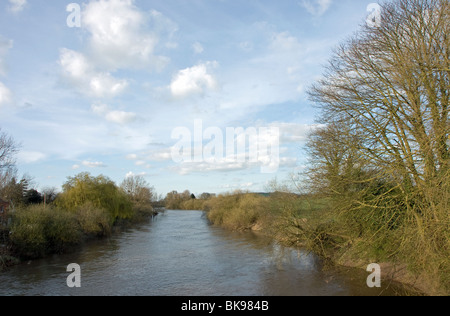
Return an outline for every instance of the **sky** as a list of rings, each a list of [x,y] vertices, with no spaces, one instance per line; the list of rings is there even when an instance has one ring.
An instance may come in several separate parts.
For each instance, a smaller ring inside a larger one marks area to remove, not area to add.
[[[304,146],[308,133],[319,125],[316,120],[318,111],[308,99],[307,90],[321,76],[334,48],[358,30],[369,14],[367,8],[374,1],[338,0],[94,0],[75,2],[63,0],[0,0],[0,128],[14,138],[21,146],[17,158],[18,173],[32,175],[37,188],[52,187],[60,188],[67,178],[82,172],[107,176],[117,183],[132,175],[142,175],[161,195],[176,189],[180,192],[187,189],[197,194],[205,192],[218,193],[236,190],[265,191],[270,180],[285,181],[303,170],[307,161]],[[229,130],[248,132],[249,137],[238,137]]]

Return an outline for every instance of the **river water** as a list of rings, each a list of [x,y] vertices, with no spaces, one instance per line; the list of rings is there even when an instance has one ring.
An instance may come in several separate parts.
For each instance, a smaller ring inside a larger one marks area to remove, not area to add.
[[[232,232],[210,225],[201,211],[166,211],[157,216],[146,225],[120,233],[108,239],[88,243],[75,253],[55,256],[23,263],[0,273],[0,295],[43,295],[48,296],[71,295],[184,296],[294,296],[319,295],[323,296],[338,295],[394,295],[398,293],[398,288],[385,284],[383,289],[369,289],[365,283],[369,273],[357,270],[344,272],[331,269],[323,269],[321,261],[318,257],[303,251],[279,246],[270,239],[250,232],[242,233]],[[71,288],[67,287],[67,266],[72,263],[80,264],[81,270],[81,288]]]

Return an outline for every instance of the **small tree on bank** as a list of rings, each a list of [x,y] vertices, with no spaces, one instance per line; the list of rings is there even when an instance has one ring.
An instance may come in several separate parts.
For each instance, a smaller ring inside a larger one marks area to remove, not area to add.
[[[109,213],[111,221],[113,222],[119,219],[123,219],[130,218],[133,214],[132,203],[129,197],[110,179],[102,175],[94,177],[87,173],[82,173],[74,177],[69,177],[67,182],[63,186],[63,191],[58,197],[55,202],[57,206],[74,212],[88,204],[92,204],[95,208],[104,209]]]

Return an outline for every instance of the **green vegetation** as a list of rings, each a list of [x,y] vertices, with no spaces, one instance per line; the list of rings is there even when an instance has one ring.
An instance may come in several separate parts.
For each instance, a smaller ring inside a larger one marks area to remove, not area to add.
[[[256,223],[265,223],[264,231],[287,243],[304,246],[338,263],[364,266],[372,262],[387,263],[405,267],[413,277],[412,282],[429,293],[448,294],[450,290],[450,152],[449,77],[450,61],[448,57],[450,18],[450,3],[445,0],[396,0],[383,4],[380,27],[363,26],[358,33],[335,50],[323,78],[310,89],[309,95],[321,111],[319,123],[323,127],[313,130],[307,145],[310,159],[309,168],[303,176],[302,188],[310,197],[293,198],[271,196],[267,201],[248,195],[227,196],[207,203],[210,207],[209,216],[213,223],[234,229],[250,228]]]
[[[240,192],[233,194],[221,195],[206,202],[204,207],[209,210],[208,217],[213,224],[218,225],[235,230],[245,230],[250,229],[257,230],[262,226],[266,219],[267,211],[265,207],[267,198],[265,198],[256,194],[247,194]]]
[[[188,189],[182,193],[178,193],[177,191],[173,191],[167,194],[164,202],[166,209],[179,210],[202,210],[205,206],[205,202],[211,198],[211,195],[207,193],[203,193],[199,200],[197,199],[193,193],[192,195]]]
[[[89,239],[109,236],[115,227],[141,222],[155,214],[151,205],[153,195],[153,188],[149,187],[142,177],[133,177],[125,179],[120,188],[105,176],[94,177],[86,173],[82,173],[70,179],[63,185],[63,191],[55,198],[53,203],[25,204],[19,204],[12,215],[12,223],[10,229],[10,234],[7,238],[13,255],[22,258],[38,258],[53,253],[61,253],[71,250],[76,246]],[[8,257],[3,254],[2,262]]]
[[[257,230],[289,245],[305,247],[336,263],[364,267],[373,262],[386,263],[406,267],[415,285],[432,294],[450,294],[450,176],[449,53],[450,5],[448,0],[394,0],[383,5],[380,27],[364,26],[351,38],[336,48],[324,75],[309,91],[310,98],[320,110],[319,127],[313,130],[306,146],[310,160],[308,168],[296,186],[308,194],[296,195],[283,188],[275,188],[267,195],[238,192],[216,196],[204,194],[199,199],[188,191],[167,193],[165,204],[167,209],[204,209],[212,223],[234,230]],[[26,256],[39,256],[49,252],[60,252],[89,236],[109,235],[114,224],[143,217],[151,213],[152,189],[140,178],[126,179],[120,187],[104,176],[94,177],[84,173],[69,179],[52,206],[34,205],[42,202],[42,195],[30,187],[31,181],[25,177],[19,181],[14,172],[12,156],[18,148],[7,135],[0,133],[0,195],[21,205],[13,217],[11,241],[18,254]]]
[[[81,232],[75,214],[51,207],[44,207],[40,205],[36,205],[30,207],[16,210],[13,224],[11,228],[11,240],[16,250],[22,257],[31,258],[35,258],[40,257],[48,253],[61,252],[72,246],[81,242]]]
[[[405,263],[416,275],[426,275],[445,291],[450,291],[450,157],[449,142],[450,126],[448,109],[449,87],[448,30],[450,26],[450,6],[448,1],[434,0],[397,0],[383,6],[381,26],[376,28],[364,27],[352,38],[336,49],[323,79],[315,84],[310,91],[311,98],[321,110],[321,123],[327,127],[313,132],[308,146],[311,159],[311,168],[308,173],[313,192],[322,192],[331,198],[333,212],[330,216],[330,224],[326,231],[337,231],[336,235],[345,236],[344,240],[334,240],[338,247],[350,242],[352,246],[346,253],[346,257],[367,258],[380,262],[384,261]]]
[[[120,219],[132,218],[133,212],[133,206],[131,198],[112,181],[104,176],[93,177],[86,173],[83,173],[69,179],[63,186],[63,191],[58,197],[55,202],[57,206],[69,211],[74,212],[87,203],[91,203],[94,207],[108,211],[111,224]]]

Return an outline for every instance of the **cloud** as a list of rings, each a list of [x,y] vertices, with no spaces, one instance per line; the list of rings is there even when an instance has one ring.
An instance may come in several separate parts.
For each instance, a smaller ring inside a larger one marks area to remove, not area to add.
[[[219,186],[223,189],[230,190],[248,190],[251,188],[258,184],[256,184],[252,182],[249,182],[245,183],[240,183],[230,184],[226,184]]]
[[[63,48],[60,52],[60,58],[59,63],[62,69],[64,78],[80,92],[89,96],[98,97],[113,97],[121,94],[128,86],[128,81],[114,78],[109,72],[99,72],[91,62],[81,53],[71,50]]]
[[[130,160],[137,160],[138,158],[139,157],[135,154],[130,154],[126,156],[125,159]]]
[[[101,0],[89,2],[82,11],[81,26],[88,38],[85,46],[81,52],[75,51],[65,48],[61,49],[59,62],[65,81],[78,91],[88,96],[98,98],[111,98],[122,94],[129,87],[129,81],[125,79],[119,79],[115,77],[115,73],[120,70],[131,70],[162,71],[170,61],[169,57],[156,55],[156,50],[160,44],[165,44],[166,49],[178,46],[171,40],[173,35],[178,29],[177,25],[158,11],[145,12],[136,7],[133,0]],[[112,113],[110,119],[122,121],[123,117],[126,113]],[[164,43],[160,43],[164,39]],[[126,119],[130,119],[129,115]]]
[[[12,94],[10,90],[1,82],[0,83],[0,106],[10,104],[12,101]]]
[[[253,25],[254,31],[259,33],[262,39],[254,44],[253,53],[247,59],[237,60],[233,67],[221,66],[222,72],[220,78],[221,97],[218,101],[220,109],[233,111],[234,118],[244,118],[264,107],[291,102],[297,102],[306,96],[303,87],[313,84],[314,76],[317,76],[315,65],[326,61],[329,56],[325,53],[330,45],[330,40],[316,39],[309,40],[297,37],[288,31],[278,32],[275,27],[264,23]]]
[[[148,175],[146,172],[142,172],[137,174],[133,172],[132,173],[131,171],[127,173],[125,177],[126,179],[131,178],[136,176],[140,176],[144,177]]]
[[[249,163],[241,162],[232,162],[223,161],[215,163],[199,162],[195,162],[183,163],[178,165],[171,168],[171,170],[181,175],[188,175],[194,173],[199,173],[222,172],[229,172],[243,170],[250,168]]]
[[[83,161],[82,164],[83,166],[91,168],[104,168],[107,166],[102,162],[95,162],[87,161]]]
[[[5,57],[10,49],[13,47],[13,41],[0,36],[0,76],[2,76],[6,75],[6,68],[5,61]]]
[[[172,155],[171,148],[163,148],[161,149],[155,150],[151,152],[146,155],[148,160],[153,161],[163,162],[166,161],[172,161]]]
[[[218,63],[216,62],[209,62],[201,64],[181,70],[175,75],[170,86],[170,90],[173,96],[178,98],[187,97],[185,96],[204,94],[208,90],[215,89],[217,85],[216,79],[210,73],[211,69],[217,67]]]
[[[260,155],[258,163],[249,161],[241,162],[224,159],[213,163],[205,162],[186,162],[170,167],[170,170],[181,175],[187,175],[195,173],[210,173],[212,172],[225,173],[237,171],[251,171],[260,172],[265,174],[274,173],[284,167],[291,168],[295,167],[298,161],[296,157],[281,157],[277,160],[267,155]]]
[[[146,161],[144,160],[138,160],[140,161],[136,161],[135,164],[137,166],[143,166],[148,165]]]
[[[122,125],[125,125],[133,122],[137,120],[137,115],[136,113],[120,111],[113,111],[109,110],[108,106],[104,104],[95,105],[95,104],[91,106],[92,111],[96,114],[103,117],[108,121],[114,123]]]
[[[9,6],[8,8],[11,12],[16,13],[20,12],[24,9],[27,4],[27,0],[9,0],[10,5]]]
[[[316,16],[320,16],[324,14],[330,7],[333,1],[334,0],[302,0],[301,5],[312,15]]]
[[[155,55],[155,48],[160,40],[159,36],[162,35],[169,37],[177,30],[177,26],[162,14],[160,12],[153,10],[148,13],[142,11],[137,8],[132,0],[102,0],[100,1],[91,1],[84,9],[82,16],[82,27],[90,33],[89,48],[97,64],[111,70],[135,68],[136,69],[146,68],[160,70],[164,68],[169,62],[169,58]]]
[[[131,112],[117,111],[112,111],[107,113],[105,117],[107,121],[123,125],[128,124],[133,122],[137,120],[137,116],[136,114]]]
[[[301,124],[281,122],[274,122],[269,124],[270,127],[275,127],[279,128],[280,132],[280,144],[293,144],[297,143],[299,144],[307,140],[309,134],[313,131],[318,128],[323,127],[323,125],[317,124]]]
[[[200,54],[204,52],[204,47],[200,44],[202,43],[196,42],[192,45],[192,49],[193,49],[195,54]]]
[[[46,158],[46,155],[40,152],[30,151],[20,151],[17,156],[18,156],[18,159],[19,163],[28,164],[38,162]]]
[[[6,68],[5,57],[10,49],[13,47],[13,41],[0,36],[0,76],[5,76],[6,74]],[[12,101],[12,91],[1,82],[0,83],[0,106],[10,104]]]

